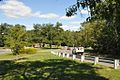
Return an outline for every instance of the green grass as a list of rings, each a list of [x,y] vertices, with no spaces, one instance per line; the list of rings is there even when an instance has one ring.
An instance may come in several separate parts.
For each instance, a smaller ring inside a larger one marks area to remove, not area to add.
[[[11,53],[7,53],[5,54],[0,54],[0,60],[11,60],[17,58],[23,57],[27,55],[27,54],[15,55],[14,55]]]
[[[59,57],[54,55],[50,53],[50,49],[40,49],[37,54],[26,55],[24,54],[17,56],[18,58],[22,58],[18,60],[8,60],[8,58],[11,59],[15,59],[16,57],[10,54],[8,54],[0,55],[0,59],[5,59],[0,61],[0,80],[119,80],[120,78],[120,69],[116,70],[106,67],[99,65],[94,65],[91,63],[82,63],[79,61],[74,61],[70,59]]]

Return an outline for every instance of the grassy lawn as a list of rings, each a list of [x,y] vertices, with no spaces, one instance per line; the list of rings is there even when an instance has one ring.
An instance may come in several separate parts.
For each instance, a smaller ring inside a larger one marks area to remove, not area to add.
[[[90,63],[82,63],[79,61],[73,61],[73,60],[60,57],[56,56],[52,54],[51,54],[49,49],[41,49],[35,54],[27,55],[23,54],[18,56],[14,56],[10,54],[5,54],[0,55],[0,59],[5,59],[0,61],[0,80],[119,80],[120,78],[120,69],[116,70],[106,67],[98,65],[94,65]],[[16,59],[14,58],[22,58],[19,60],[13,60],[11,59]],[[12,60],[9,60],[10,59]]]

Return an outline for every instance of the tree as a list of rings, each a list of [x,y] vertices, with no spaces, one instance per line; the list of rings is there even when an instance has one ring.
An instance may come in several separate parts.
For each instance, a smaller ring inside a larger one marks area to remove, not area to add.
[[[101,0],[77,0],[76,4],[75,4],[71,6],[66,9],[66,16],[69,16],[67,17],[72,16],[78,13],[76,12],[79,11],[81,12],[81,6],[83,9],[86,8],[88,9],[91,15],[91,17],[88,17],[88,19],[93,17],[94,16],[94,12],[97,4],[103,1]],[[89,9],[90,9],[91,10],[89,10]]]
[[[62,24],[58,22],[57,22],[54,28],[55,32],[56,37],[55,35],[53,42],[56,46],[57,44],[57,47],[61,45],[62,41],[62,37],[63,33],[64,30],[61,28],[59,27],[63,25]]]
[[[28,46],[33,46],[35,44],[34,39],[34,34],[35,36],[34,31],[35,30],[27,30],[26,33],[26,40],[28,44]]]
[[[82,37],[81,39],[82,45],[86,46],[90,46],[94,48],[95,48],[98,43],[99,40],[102,34],[102,30],[103,30],[105,25],[105,21],[93,21],[89,22],[85,22],[81,24],[82,26],[82,27],[80,32]]]
[[[65,46],[73,46],[74,42],[74,40],[73,35],[71,31],[68,30],[63,32],[63,37],[62,35],[63,40],[62,45]]]
[[[62,24],[58,22],[57,21],[56,25],[50,24],[34,24],[33,28],[34,26],[34,31],[33,29],[34,33],[33,40],[35,43],[40,43],[41,44],[42,42],[44,48],[45,43],[48,44],[49,44],[50,48],[52,48],[52,44],[54,44],[58,46],[60,45],[62,41],[62,37],[61,36],[63,35],[61,35],[63,31],[63,29],[59,27],[63,25]]]
[[[89,11],[91,15],[88,19],[89,21],[93,21],[97,20],[100,21],[98,20],[104,21],[106,25],[104,27],[102,31],[101,30],[102,36],[101,34],[98,40],[97,38],[98,42],[97,40],[97,45],[100,50],[98,50],[103,52],[101,53],[107,53],[111,54],[115,53],[119,55],[120,55],[120,26],[119,28],[120,24],[119,20],[120,18],[120,8],[119,10],[120,6],[120,0],[77,0],[77,3],[71,7],[70,7],[66,10],[66,14],[67,16],[71,16],[75,14],[77,10],[80,10],[78,9],[82,6],[83,8],[87,8],[85,7],[89,8]]]
[[[47,37],[47,41],[50,47],[51,49],[52,47],[53,42],[55,35],[56,37],[55,32],[53,25],[54,24],[47,24],[46,27],[47,34],[46,32]]]
[[[0,47],[4,47],[5,45],[5,36],[8,32],[8,27],[9,29],[10,25],[6,23],[2,24],[0,26]]]
[[[5,41],[7,46],[10,47],[14,55],[19,54],[19,52],[23,47],[24,49],[24,45],[25,46],[27,42],[26,41],[26,31],[25,26],[17,24],[18,25],[12,26],[14,27],[9,28],[9,33],[5,36],[6,40],[7,41]]]
[[[32,42],[39,43],[40,47],[42,47],[42,45],[40,44],[44,43],[44,39],[46,38],[42,35],[42,29],[44,25],[38,24],[34,24],[33,27],[34,27],[32,39],[34,41]],[[44,47],[44,46],[43,45],[43,47]]]

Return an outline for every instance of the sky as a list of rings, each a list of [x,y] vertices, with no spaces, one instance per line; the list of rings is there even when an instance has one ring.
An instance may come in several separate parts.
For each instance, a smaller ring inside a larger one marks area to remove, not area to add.
[[[21,24],[26,26],[27,30],[29,30],[33,29],[33,24],[44,24],[48,23],[55,24],[57,22],[61,22],[62,24],[62,26],[61,27],[66,30],[75,30],[73,31],[79,30],[80,26],[80,23],[84,22],[89,15],[87,10],[85,9],[81,9],[81,12],[78,12],[78,14],[70,17],[66,17],[65,14],[66,14],[65,9],[72,5],[76,3],[76,0],[3,0],[3,2],[0,2],[0,23],[17,24]]]

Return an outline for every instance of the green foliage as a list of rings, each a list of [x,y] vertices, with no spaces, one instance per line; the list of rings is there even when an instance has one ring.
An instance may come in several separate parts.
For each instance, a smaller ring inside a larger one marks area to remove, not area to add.
[[[6,46],[11,48],[11,49],[13,53],[13,54],[17,55],[15,54],[19,54],[19,50],[21,49],[27,44],[26,39],[26,33],[25,26],[21,25],[16,25],[14,26],[8,29],[10,30],[8,31],[9,33],[5,35],[6,42],[5,40],[6,44]]]
[[[19,53],[24,54],[34,54],[38,51],[37,50],[36,48],[25,48],[27,49],[24,48],[20,50]]]
[[[67,17],[72,16],[78,13],[77,12],[77,11],[81,11],[81,6],[83,10],[85,8],[90,9],[90,11],[89,11],[91,14],[92,17],[95,13],[94,10],[95,9],[97,4],[103,1],[101,0],[77,0],[76,4],[75,4],[71,6],[66,9],[66,16],[69,16]],[[88,19],[91,18],[90,16]]]
[[[34,30],[30,32],[33,32],[32,39],[33,42],[35,43],[39,43],[41,47],[42,46],[43,46],[43,48],[45,43],[49,44],[50,48],[52,47],[52,44],[54,44],[58,46],[61,44],[62,40],[62,35],[63,29],[59,27],[63,25],[62,24],[58,22],[57,21],[56,25],[50,24],[41,24],[43,25],[39,24],[34,24],[33,28],[34,26]],[[42,42],[43,45],[41,45]]]
[[[0,47],[5,47],[5,36],[8,32],[8,27],[9,29],[10,25],[6,23],[2,24],[0,26]]]
[[[84,46],[89,46],[96,47],[98,43],[99,39],[100,38],[102,34],[102,30],[103,30],[105,25],[105,21],[99,20],[95,21],[94,21],[82,23],[81,32],[80,30],[81,35],[82,39],[81,37],[81,42],[83,43],[80,43]]]
[[[112,53],[119,55],[120,55],[120,26],[119,28],[120,24],[120,20],[119,22],[120,16],[120,0],[77,0],[77,3],[74,5],[70,7],[66,10],[66,14],[67,16],[71,16],[75,14],[77,11],[81,9],[81,7],[84,8],[88,8],[89,11],[91,15],[92,16],[88,17],[87,22],[102,21],[104,21],[104,29],[101,25],[103,25],[102,23],[97,23],[99,29],[101,27],[102,30],[97,30],[97,26],[95,31],[95,29],[93,29],[96,33],[95,33],[94,37],[92,41],[94,40],[95,41],[95,45],[97,49],[98,47],[98,52],[101,53],[114,54]],[[86,44],[84,45],[88,45],[89,43],[93,43],[88,39],[92,39],[90,38],[84,37],[86,38],[82,40],[85,42],[82,42]],[[88,31],[90,30],[85,29],[83,32],[84,34],[86,30]],[[87,33],[88,37],[92,35]],[[88,25],[88,23],[85,24]],[[89,24],[92,25],[92,23]],[[89,41],[91,42],[88,42]]]
[[[114,54],[112,53],[119,55],[120,55],[120,26],[119,28],[120,24],[119,20],[120,18],[120,13],[119,15],[120,11],[120,1],[118,0],[106,0],[106,1],[98,5],[99,6],[95,9],[98,10],[99,14],[95,14],[100,16],[96,17],[99,18],[106,20],[106,24],[104,29],[102,33],[103,33],[103,37],[102,35],[101,38],[100,42],[99,42],[101,46],[100,46],[103,53],[103,48],[107,51],[104,53]],[[99,9],[102,8],[103,8],[103,10]],[[104,43],[103,41],[104,39]],[[99,15],[100,14],[102,15]]]
[[[73,46],[74,42],[74,41],[73,37],[72,32],[67,30],[67,31],[64,32],[62,38],[63,36],[63,43],[62,43],[65,47],[66,45],[69,46]]]
[[[62,46],[76,46],[77,47],[82,45],[82,41],[81,38],[82,40],[81,33],[80,31],[70,31],[66,30],[68,31],[64,31],[62,38],[63,39],[62,44]]]

